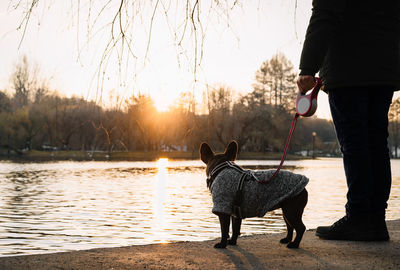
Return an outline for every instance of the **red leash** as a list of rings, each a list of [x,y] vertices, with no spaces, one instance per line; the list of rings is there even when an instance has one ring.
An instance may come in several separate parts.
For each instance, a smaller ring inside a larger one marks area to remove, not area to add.
[[[286,141],[283,153],[280,163],[278,167],[274,173],[269,179],[263,180],[259,180],[259,184],[260,183],[264,184],[269,182],[274,178],[276,177],[282,167],[287,155],[288,149],[289,151],[289,146],[294,132],[296,127],[298,116],[299,118],[299,114],[296,113],[292,121],[292,124],[290,129],[289,134]]]
[[[318,93],[322,85],[322,82],[320,78],[316,77],[315,79],[316,83],[311,93],[307,95],[299,93],[298,94],[296,102],[296,113],[292,121],[292,123],[287,140],[286,141],[282,157],[280,163],[278,167],[274,173],[269,179],[263,180],[258,180],[258,182],[264,184],[269,182],[276,177],[282,167],[287,155],[292,137],[296,127],[298,117],[300,116],[307,117],[312,116],[315,112],[317,108],[317,99]]]

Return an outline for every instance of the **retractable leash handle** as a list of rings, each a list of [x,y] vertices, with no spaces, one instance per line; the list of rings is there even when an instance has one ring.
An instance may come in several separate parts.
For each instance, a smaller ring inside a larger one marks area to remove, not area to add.
[[[308,117],[312,116],[315,112],[317,108],[317,99],[318,93],[322,85],[322,82],[320,78],[316,77],[315,76],[316,83],[310,94],[302,94],[299,92],[297,96],[296,103],[296,110],[297,114],[304,117]]]
[[[258,182],[264,184],[268,183],[276,177],[282,167],[287,155],[292,137],[296,128],[297,120],[299,116],[307,117],[312,116],[315,112],[317,108],[317,99],[318,93],[322,85],[321,78],[315,77],[316,83],[313,89],[310,94],[304,95],[299,92],[296,101],[296,113],[293,118],[291,127],[285,144],[283,154],[279,165],[275,172],[272,175],[272,176],[265,180],[258,180]]]

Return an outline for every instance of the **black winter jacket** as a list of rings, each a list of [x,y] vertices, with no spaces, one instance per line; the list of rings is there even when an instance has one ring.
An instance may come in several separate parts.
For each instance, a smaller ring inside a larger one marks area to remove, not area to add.
[[[393,86],[400,90],[400,0],[313,0],[313,10],[302,51],[300,63],[300,75],[314,75],[319,71],[326,88],[328,90],[338,87],[365,86],[370,85],[382,85]]]

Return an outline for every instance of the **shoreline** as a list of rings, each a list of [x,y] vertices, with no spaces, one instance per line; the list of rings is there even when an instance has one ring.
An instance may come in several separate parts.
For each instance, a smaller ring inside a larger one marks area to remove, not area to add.
[[[177,242],[165,244],[156,244],[109,248],[104,248],[67,252],[5,257],[0,257],[0,269],[114,269],[400,269],[400,220],[387,221],[391,239],[387,242],[366,242],[334,241],[322,240],[315,236],[315,230],[307,230],[304,236],[299,249],[288,249],[278,241],[286,234],[265,234],[241,237],[238,241],[238,246],[230,246],[226,249],[214,249],[213,245],[217,240],[198,242]]]
[[[8,155],[4,154],[0,154],[0,160],[6,161],[29,162],[64,161],[155,161],[161,158],[167,158],[171,160],[198,160],[200,159],[198,151],[194,152],[173,151],[169,152],[165,151],[153,151],[145,152],[141,151],[131,152],[102,152],[80,151],[39,151],[33,150],[19,154],[14,154]],[[243,152],[238,155],[238,159],[255,160],[280,160],[283,153],[273,152],[264,153],[260,152]],[[293,160],[310,159],[313,157],[290,154],[289,153],[286,160]]]

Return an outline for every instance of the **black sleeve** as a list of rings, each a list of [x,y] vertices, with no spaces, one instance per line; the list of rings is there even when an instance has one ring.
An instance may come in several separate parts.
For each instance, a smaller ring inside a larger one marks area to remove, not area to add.
[[[313,9],[302,50],[300,62],[300,75],[310,75],[314,76],[320,69],[324,60],[326,54],[329,48],[329,45],[342,19],[344,10],[346,5],[346,0],[313,0]]]

